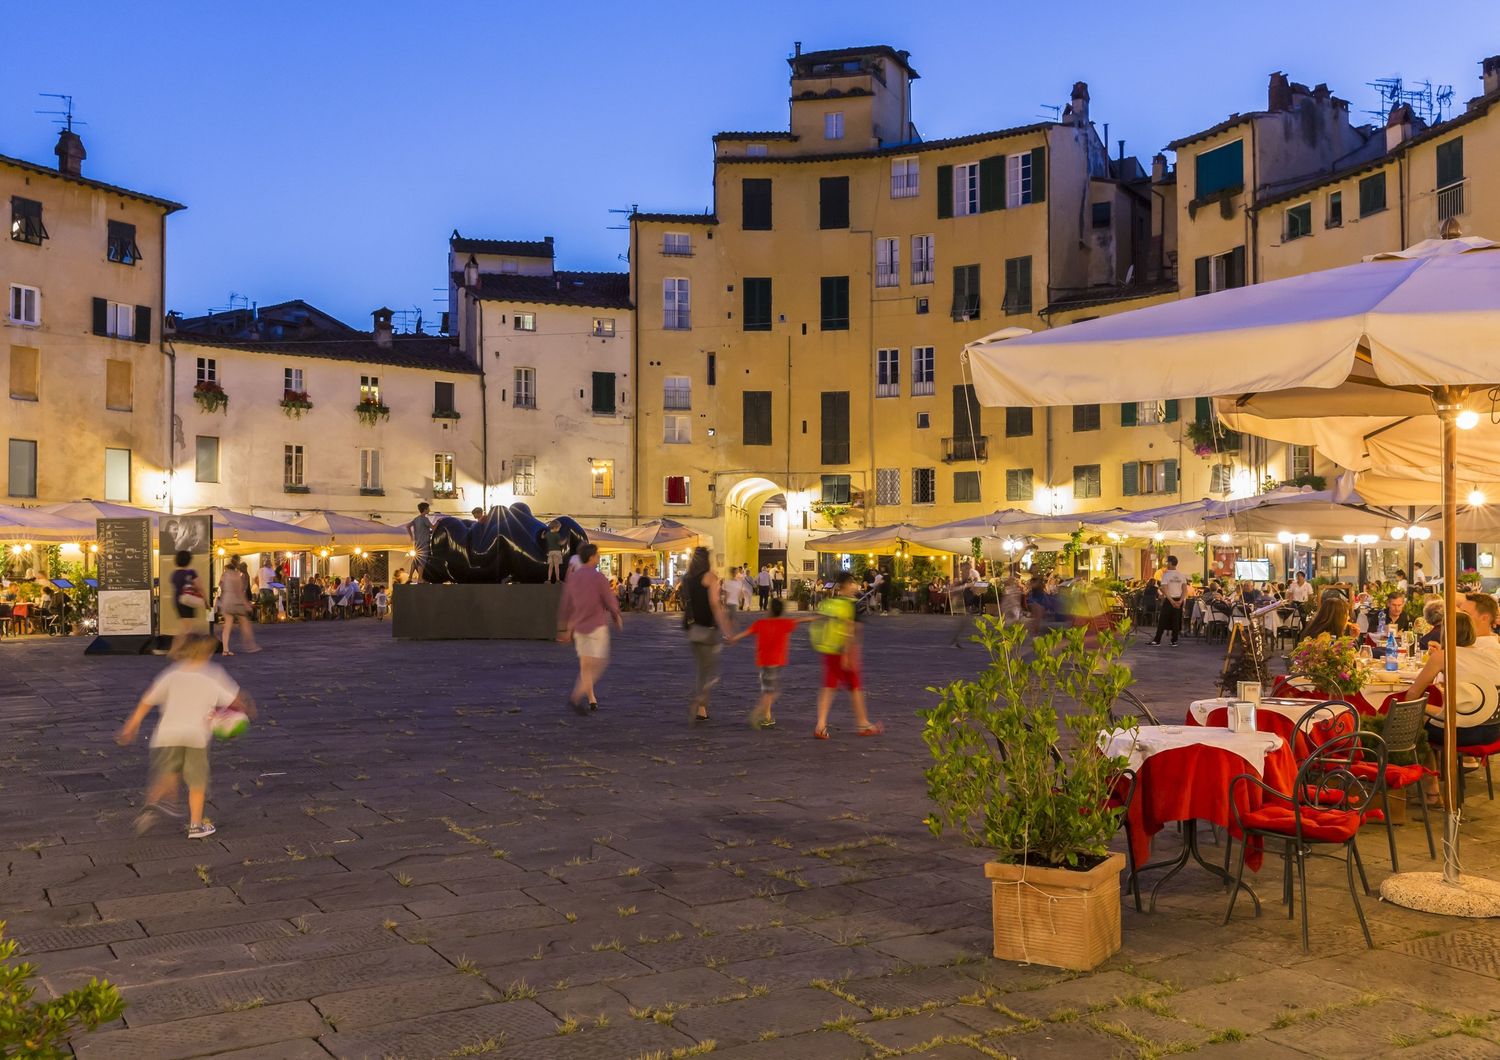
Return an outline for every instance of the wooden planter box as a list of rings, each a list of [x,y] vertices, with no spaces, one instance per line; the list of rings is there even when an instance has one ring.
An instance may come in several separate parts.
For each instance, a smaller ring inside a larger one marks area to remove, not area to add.
[[[986,877],[991,880],[995,958],[1081,971],[1093,969],[1121,948],[1120,874],[1126,865],[1123,854],[1111,852],[1103,863],[1087,871],[988,862],[984,867]]]

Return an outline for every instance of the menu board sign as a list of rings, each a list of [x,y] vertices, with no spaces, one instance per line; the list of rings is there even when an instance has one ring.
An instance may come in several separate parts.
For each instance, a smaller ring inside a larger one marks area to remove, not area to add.
[[[112,518],[97,520],[98,562],[98,580],[100,590],[150,590],[153,584],[151,528],[150,518]]]

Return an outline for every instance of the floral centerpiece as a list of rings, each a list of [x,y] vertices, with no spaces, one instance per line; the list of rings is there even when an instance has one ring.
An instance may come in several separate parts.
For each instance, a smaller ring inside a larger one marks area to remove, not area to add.
[[[1336,638],[1326,633],[1303,641],[1293,650],[1291,657],[1291,669],[1294,676],[1301,676],[1312,680],[1323,690],[1341,696],[1358,693],[1365,686],[1366,674],[1361,668],[1356,639],[1350,635]]]
[[[203,412],[210,414],[227,407],[228,397],[221,385],[217,381],[209,380],[201,380],[196,383],[193,393],[193,398]]]

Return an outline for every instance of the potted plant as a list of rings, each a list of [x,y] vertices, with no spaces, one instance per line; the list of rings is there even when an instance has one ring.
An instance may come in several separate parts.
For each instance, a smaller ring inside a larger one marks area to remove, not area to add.
[[[369,426],[375,426],[379,420],[389,420],[390,409],[376,398],[364,398],[356,405],[355,410],[360,420]]]
[[[1241,435],[1237,432],[1226,429],[1217,421],[1194,420],[1188,423],[1185,429],[1186,438],[1197,456],[1208,457],[1218,452],[1229,452],[1238,451],[1242,444]]]
[[[202,412],[211,414],[227,407],[228,397],[221,385],[217,381],[209,380],[202,380],[197,382],[194,388],[193,397]]]
[[[1095,636],[1081,626],[1047,633],[1028,645],[1025,625],[983,616],[973,639],[984,647],[989,659],[975,678],[932,689],[939,702],[919,713],[925,722],[923,736],[934,760],[925,773],[934,810],[926,822],[936,836],[951,828],[971,844],[992,850],[996,858],[984,866],[991,884],[995,957],[1085,971],[1096,966],[1120,948],[1119,876],[1126,861],[1107,847],[1119,827],[1121,810],[1108,807],[1126,759],[1100,753],[1101,737],[1122,726],[1111,715],[1111,706],[1132,678],[1118,659],[1124,643],[1122,630],[1106,629]],[[1059,728],[1059,699],[1073,704],[1062,724],[1072,737],[1065,744]]]
[[[1301,641],[1290,655],[1290,668],[1292,676],[1304,677],[1315,683],[1319,689],[1338,698],[1359,693],[1365,685],[1366,673],[1360,666],[1356,638],[1349,636],[1335,638],[1329,633]]]
[[[307,411],[313,407],[309,395],[304,391],[293,391],[289,390],[284,392],[284,396],[280,403],[285,415],[289,418],[300,418]]]

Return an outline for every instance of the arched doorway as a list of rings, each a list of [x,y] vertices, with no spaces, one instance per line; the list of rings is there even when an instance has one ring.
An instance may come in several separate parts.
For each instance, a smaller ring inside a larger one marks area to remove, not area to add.
[[[724,499],[725,541],[725,564],[727,568],[748,566],[755,572],[763,564],[774,560],[762,558],[763,551],[778,553],[774,561],[785,562],[787,545],[787,510],[786,491],[776,483],[763,477],[751,477],[739,481],[729,488]],[[761,516],[767,512],[772,516],[772,526],[763,528]]]

